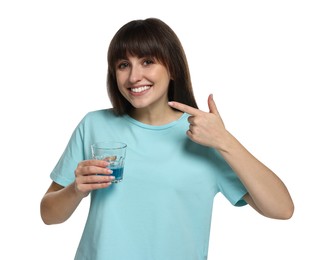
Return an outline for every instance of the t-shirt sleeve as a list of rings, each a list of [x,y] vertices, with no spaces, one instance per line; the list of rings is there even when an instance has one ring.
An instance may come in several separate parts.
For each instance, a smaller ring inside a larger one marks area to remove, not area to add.
[[[83,138],[84,134],[83,124],[84,118],[78,125],[72,134],[70,139],[63,153],[52,172],[50,176],[53,181],[65,187],[73,182],[75,178],[75,170],[79,162],[86,159],[84,151],[84,142]]]
[[[218,168],[219,170],[217,179],[217,183],[219,191],[227,198],[232,205],[237,206],[243,206],[247,204],[243,197],[247,192],[246,188],[244,186],[233,170],[228,164],[220,155],[217,151],[214,151],[215,155],[213,155],[219,157],[218,162]]]

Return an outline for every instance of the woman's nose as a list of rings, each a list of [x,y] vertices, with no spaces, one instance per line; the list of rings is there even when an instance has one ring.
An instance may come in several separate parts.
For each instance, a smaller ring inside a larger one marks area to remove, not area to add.
[[[140,67],[135,65],[134,64],[131,68],[129,77],[129,81],[132,83],[134,83],[140,81],[142,77],[142,71]]]

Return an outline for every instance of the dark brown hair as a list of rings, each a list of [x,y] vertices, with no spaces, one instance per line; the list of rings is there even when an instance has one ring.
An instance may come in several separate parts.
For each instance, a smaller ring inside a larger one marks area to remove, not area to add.
[[[133,107],[122,95],[118,89],[116,77],[116,63],[121,59],[126,59],[128,54],[139,57],[154,57],[169,70],[171,78],[168,91],[168,97],[170,101],[177,101],[193,107],[198,108],[194,96],[191,81],[189,69],[185,53],[181,43],[177,36],[174,32],[167,24],[160,20],[155,18],[149,18],[144,20],[134,20],[121,27],[114,36],[109,46],[108,53],[108,63],[107,86],[108,94],[114,109],[115,113],[119,115],[128,114]]]

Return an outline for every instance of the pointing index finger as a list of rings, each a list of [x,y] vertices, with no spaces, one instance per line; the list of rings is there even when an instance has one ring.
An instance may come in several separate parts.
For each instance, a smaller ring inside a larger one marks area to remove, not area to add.
[[[176,109],[189,114],[195,116],[200,114],[198,113],[202,112],[198,109],[192,107],[185,104],[173,101],[169,102],[168,101],[169,106],[170,106]]]

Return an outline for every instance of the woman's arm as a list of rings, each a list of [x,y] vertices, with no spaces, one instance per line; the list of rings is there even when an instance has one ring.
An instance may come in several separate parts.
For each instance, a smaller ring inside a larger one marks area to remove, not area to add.
[[[248,204],[250,205],[260,213],[267,217],[281,219],[288,219],[292,216],[294,209],[293,202],[287,189],[283,182],[271,170],[258,160],[233,136],[227,131],[211,95],[208,97],[209,112],[204,112],[198,109],[176,102],[169,102],[169,106],[192,115],[187,119],[190,124],[187,134],[190,139],[197,143],[214,148],[220,153],[237,175],[246,188],[248,192],[244,197]]]
[[[75,188],[73,183],[66,187],[64,187],[54,182],[53,181],[46,193],[42,199],[40,206],[41,216],[45,224],[56,224],[61,223],[67,220],[72,214],[80,203],[84,197],[76,192]]]
[[[114,176],[108,176],[112,171],[106,167],[110,164],[108,162],[100,160],[87,160],[79,163],[75,171],[75,181],[71,184],[65,187],[53,182],[52,183],[41,201],[40,207],[41,217],[45,224],[56,224],[64,222],[70,217],[82,200],[84,198],[93,190],[104,188],[109,186],[114,178]]]
[[[230,134],[228,133],[226,149],[218,150],[230,166],[237,174],[239,178],[249,192],[244,197],[245,201],[263,215],[267,217],[279,219],[288,219],[292,216],[294,209],[293,201],[286,187],[279,177],[250,153]]]

